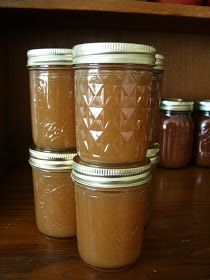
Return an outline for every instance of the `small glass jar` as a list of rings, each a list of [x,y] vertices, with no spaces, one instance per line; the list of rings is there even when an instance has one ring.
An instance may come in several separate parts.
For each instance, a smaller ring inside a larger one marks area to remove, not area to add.
[[[195,142],[194,144],[195,150],[194,156],[196,164],[202,166],[206,167],[210,167],[210,100],[203,100],[198,102],[197,103],[197,110],[195,118]]]
[[[73,58],[72,49],[32,49],[27,52],[28,60],[27,66],[29,70],[30,86],[31,108],[32,129],[33,141],[36,146],[47,149],[58,149],[58,150],[74,148],[76,147],[75,131],[75,119],[74,96],[74,77],[72,64]]]
[[[159,109],[160,99],[161,93],[162,79],[165,69],[165,60],[163,55],[157,54],[155,56],[156,61],[155,62],[154,73],[154,77],[152,85],[151,106],[151,121],[149,137],[149,149],[155,149],[159,146],[158,142],[159,130]],[[151,156],[146,155],[149,157]]]
[[[193,106],[194,102],[189,101],[185,101],[181,99],[171,99],[165,100],[161,100],[160,109],[159,143],[160,147],[160,166],[168,168],[180,168],[184,167],[188,164],[191,159],[192,154],[193,134],[194,125],[192,117]]]
[[[145,162],[145,166],[139,166],[127,167],[123,169],[115,168],[101,168],[94,165],[87,165],[77,157],[74,158],[72,176],[75,183],[76,212],[77,220],[77,240],[79,253],[83,261],[96,268],[105,269],[120,269],[128,266],[136,262],[139,257],[141,250],[143,237],[145,210],[145,206],[147,195],[147,191],[151,178],[149,161]]]
[[[143,45],[122,43],[91,43],[74,46],[73,50],[75,55],[74,59],[75,77],[76,135],[78,153],[82,160],[92,163],[128,163],[137,162],[145,160],[148,145],[150,114],[151,106],[151,87],[153,75],[153,68],[155,60],[155,48]]]
[[[29,163],[32,167],[33,180],[36,223],[39,230],[44,235],[55,238],[64,238],[76,236],[76,219],[75,208],[74,185],[70,177],[70,173],[72,168],[72,160],[76,153],[50,153],[33,147],[29,149],[30,155]]]

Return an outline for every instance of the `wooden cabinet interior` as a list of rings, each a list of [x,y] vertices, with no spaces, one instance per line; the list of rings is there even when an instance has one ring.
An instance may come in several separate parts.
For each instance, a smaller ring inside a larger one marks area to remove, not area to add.
[[[67,1],[61,1],[61,7],[57,1],[53,1],[53,9],[46,5],[47,12],[40,9],[41,1],[36,4],[31,0],[31,9],[16,9],[18,1],[0,1],[0,15],[5,24],[1,29],[3,35],[0,40],[1,61],[0,72],[2,109],[0,113],[0,129],[2,135],[0,144],[4,147],[0,153],[3,159],[3,152],[5,158],[11,163],[24,162],[28,156],[28,146],[32,143],[30,121],[30,101],[29,96],[28,73],[26,66],[26,51],[31,48],[62,47],[72,47],[76,44],[86,42],[111,41],[144,43],[155,46],[159,52],[165,56],[167,66],[163,84],[162,97],[179,97],[196,100],[209,97],[210,58],[210,38],[209,34],[210,26],[210,7],[189,7],[185,9],[178,4],[177,13],[173,5],[146,3],[128,0],[126,5],[117,13],[113,1],[108,1],[113,8],[107,7],[104,1],[100,2],[105,11],[101,13],[97,3],[95,12],[87,11],[88,3],[84,9],[80,0],[81,9],[73,7],[69,11]],[[135,3],[139,9],[135,14],[135,10],[129,11]],[[30,5],[25,1],[20,1],[19,5]],[[58,9],[62,8],[61,11],[55,10],[57,4]],[[69,1],[70,8],[73,2]],[[8,9],[4,8],[7,2]]]

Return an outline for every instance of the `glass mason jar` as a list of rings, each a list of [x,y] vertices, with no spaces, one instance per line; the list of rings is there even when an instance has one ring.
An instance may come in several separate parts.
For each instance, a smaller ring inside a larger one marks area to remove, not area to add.
[[[185,101],[181,99],[170,99],[166,100],[162,99],[160,106],[159,140],[160,150],[160,166],[170,168],[180,168],[184,167],[188,164],[191,159],[192,154],[193,134],[194,125],[192,117],[192,114],[194,102],[189,101]]]
[[[148,46],[135,44],[117,43],[92,43],[78,45],[73,48],[74,54],[75,83],[76,131],[77,147],[78,153],[82,160],[92,163],[130,163],[145,160],[148,143],[150,118],[151,100],[151,87],[153,75],[153,68],[155,60],[155,48]]]
[[[149,184],[147,195],[148,193],[148,198],[146,200],[145,220],[145,226],[147,226],[148,222],[149,222],[152,210],[152,203],[153,191],[153,187],[155,183],[154,180],[154,176],[156,172],[156,169],[158,165],[159,161],[159,156],[154,156],[149,158],[151,164],[151,168],[152,178],[150,186]]]
[[[76,219],[75,208],[74,185],[70,177],[70,173],[72,168],[72,160],[76,153],[50,153],[33,147],[29,149],[30,155],[29,163],[32,167],[33,182],[36,219],[36,223],[38,228],[41,233],[47,236],[57,238],[67,238],[76,235]]]
[[[152,153],[152,157],[157,156],[158,156],[159,152],[159,145],[158,141],[159,131],[159,109],[160,99],[161,93],[162,79],[165,69],[165,60],[163,55],[157,54],[155,56],[156,61],[155,62],[154,73],[154,77],[152,85],[151,106],[151,122],[149,136],[149,148],[147,157],[150,157],[151,152]]]
[[[74,158],[73,166],[72,177],[75,182],[75,190],[77,225],[77,240],[79,253],[83,261],[91,266],[102,269],[119,269],[130,265],[136,262],[140,254],[142,245],[143,237],[145,209],[145,205],[147,196],[147,190],[151,180],[150,165],[148,160],[144,166],[136,165],[132,167],[127,167],[123,169],[115,168],[101,168],[94,165],[87,165],[77,157]]]
[[[204,100],[197,102],[197,109],[195,119],[195,145],[194,143],[195,150],[194,148],[195,153],[194,156],[196,164],[201,166],[210,167],[210,100]]]
[[[29,70],[30,86],[31,108],[32,132],[34,144],[39,147],[47,149],[68,149],[76,147],[75,130],[75,118],[74,95],[74,78],[72,62],[73,58],[72,49],[32,49],[27,52],[28,60],[27,66]]]

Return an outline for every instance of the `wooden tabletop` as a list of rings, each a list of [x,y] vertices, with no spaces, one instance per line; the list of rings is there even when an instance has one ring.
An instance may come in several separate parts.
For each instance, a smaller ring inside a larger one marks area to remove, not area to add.
[[[30,167],[19,167],[10,170],[9,174],[5,176],[5,180],[1,183],[0,208],[0,280],[65,280],[69,279],[80,280],[118,279],[163,280],[210,280],[210,169],[191,167],[179,170],[158,169],[154,177],[154,199],[152,216],[149,224],[146,229],[143,249],[138,263],[128,270],[119,272],[104,272],[93,269],[84,264],[78,255],[75,238],[68,240],[58,240],[48,239],[41,235],[36,228],[34,214],[32,182]]]

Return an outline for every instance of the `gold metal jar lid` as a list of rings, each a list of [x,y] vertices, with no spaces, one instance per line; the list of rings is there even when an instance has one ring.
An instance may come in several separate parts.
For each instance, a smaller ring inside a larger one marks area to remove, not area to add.
[[[174,98],[172,99],[161,99],[160,105],[160,109],[162,110],[183,111],[191,111],[193,110],[194,102],[192,101],[186,101],[182,99],[178,98]]]
[[[32,146],[29,150],[30,157],[29,160],[30,165],[37,168],[51,170],[55,170],[71,169],[72,167],[73,158],[77,155],[76,151],[68,152],[57,152],[41,149],[36,148],[38,147]]]
[[[197,102],[196,103],[197,106],[196,106],[198,110],[203,111],[210,111],[210,99],[204,99],[206,100],[201,100]]]
[[[27,58],[28,56],[27,66],[32,66],[51,65],[72,65],[73,61],[73,54],[72,49],[58,48],[48,48],[46,49],[32,49],[27,51]]]
[[[88,164],[84,162],[77,156],[73,158],[72,171],[72,179],[78,183],[88,186],[98,188],[117,188],[137,186],[143,185],[151,180],[151,165],[149,160],[147,159],[144,163],[140,164],[134,164],[131,166],[115,166],[111,167],[109,166],[105,167],[104,165],[102,167],[98,165]]]
[[[151,157],[149,158],[152,166],[158,163],[160,159],[159,156],[154,156],[156,157]]]
[[[155,56],[156,50],[154,47],[146,45],[129,43],[109,42],[103,42],[99,43],[89,43],[77,45],[73,47],[74,59],[72,64],[101,63],[124,64],[142,64],[147,65],[154,66],[155,62]]]
[[[165,70],[165,60],[164,56],[160,54],[156,54],[155,57],[155,65],[154,69],[157,70]]]
[[[152,146],[154,147],[149,147],[147,151],[146,157],[149,158],[154,157],[158,155],[160,150],[159,147],[159,145],[160,144],[156,143]]]

